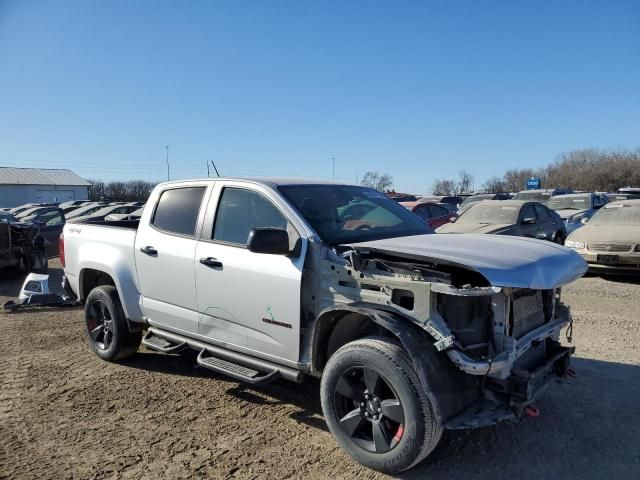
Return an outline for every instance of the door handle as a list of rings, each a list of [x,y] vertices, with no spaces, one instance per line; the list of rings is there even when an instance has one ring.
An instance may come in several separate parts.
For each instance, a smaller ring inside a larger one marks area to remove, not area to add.
[[[146,246],[141,248],[140,249],[141,252],[151,256],[157,256],[158,252],[154,247],[150,246]]]
[[[199,260],[201,264],[214,268],[222,268],[223,266],[222,262],[218,261],[216,258],[212,257],[205,257],[207,258],[202,258]]]

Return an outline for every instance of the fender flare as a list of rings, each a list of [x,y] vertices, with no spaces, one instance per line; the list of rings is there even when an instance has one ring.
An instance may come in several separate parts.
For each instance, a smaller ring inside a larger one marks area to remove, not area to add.
[[[318,373],[322,370],[318,365],[320,361],[321,341],[338,320],[349,314],[355,313],[366,317],[389,332],[398,339],[410,357],[412,365],[431,404],[437,419],[442,423],[461,411],[478,398],[480,391],[477,379],[465,374],[452,364],[444,352],[438,352],[433,345],[434,341],[432,337],[412,320],[395,312],[381,310],[379,306],[370,306],[366,304],[332,306],[324,310],[319,315],[312,334],[312,343],[311,362],[313,371]]]

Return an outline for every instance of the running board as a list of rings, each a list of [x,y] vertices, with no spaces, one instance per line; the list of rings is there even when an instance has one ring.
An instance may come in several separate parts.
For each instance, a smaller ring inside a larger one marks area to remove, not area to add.
[[[197,357],[197,361],[198,365],[211,370],[228,376],[237,380],[256,385],[264,385],[270,383],[280,377],[280,370],[274,370],[268,373],[261,375],[262,372],[234,363],[224,360],[214,356],[205,356],[207,349],[203,349]]]
[[[142,344],[146,347],[153,350],[158,351],[162,353],[171,353],[176,352],[182,349],[186,346],[186,342],[182,342],[175,344],[165,339],[155,336],[151,330],[148,330],[142,340]]]
[[[200,352],[198,359],[198,364],[204,367],[246,382],[259,385],[280,378],[298,383],[303,381],[305,374],[299,370],[232,350],[207,343],[188,337],[161,329],[157,327],[149,327],[146,336],[165,341],[172,346],[170,352],[174,352],[179,348],[189,348]],[[149,348],[159,349],[154,346]],[[256,374],[250,373],[256,371]]]

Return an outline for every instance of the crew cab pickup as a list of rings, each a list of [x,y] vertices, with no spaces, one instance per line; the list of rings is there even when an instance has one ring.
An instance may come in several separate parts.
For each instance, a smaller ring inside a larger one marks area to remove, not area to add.
[[[535,413],[535,399],[555,380],[569,375],[572,348],[560,344],[561,331],[572,324],[569,313],[560,300],[560,287],[584,275],[588,266],[576,252],[562,246],[533,239],[467,234],[436,235],[418,216],[374,190],[359,186],[281,179],[215,179],[162,183],[155,188],[139,220],[66,224],[60,243],[65,273],[65,289],[85,303],[85,327],[88,344],[103,360],[116,361],[135,354],[140,345],[165,353],[196,351],[198,365],[257,386],[279,378],[301,383],[308,376],[320,377],[320,396],[325,419],[338,444],[360,463],[380,471],[396,473],[415,466],[435,448],[444,429],[474,428]]]

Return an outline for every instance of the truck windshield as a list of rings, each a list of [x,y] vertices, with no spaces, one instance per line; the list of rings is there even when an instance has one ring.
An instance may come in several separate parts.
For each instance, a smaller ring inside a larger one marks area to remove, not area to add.
[[[325,243],[330,245],[375,240],[386,238],[434,233],[432,229],[418,217],[396,202],[386,197],[383,193],[365,187],[338,185],[292,185],[278,187],[281,192],[314,229]]]

